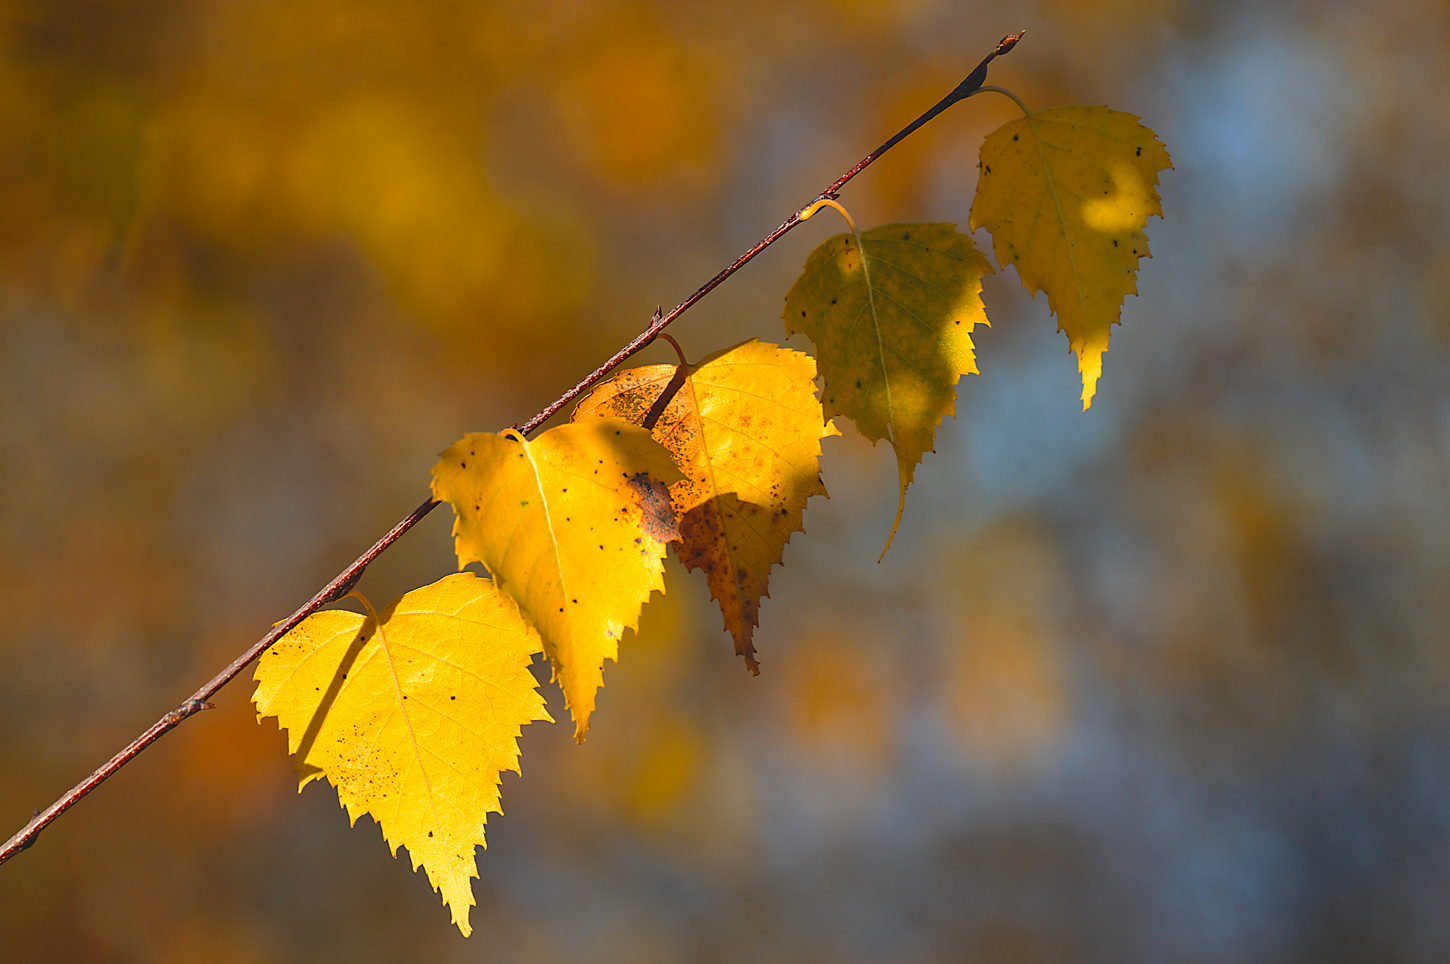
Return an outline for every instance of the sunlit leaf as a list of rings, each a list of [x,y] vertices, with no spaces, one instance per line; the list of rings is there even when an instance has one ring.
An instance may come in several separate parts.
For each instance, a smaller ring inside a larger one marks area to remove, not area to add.
[[[270,648],[256,664],[254,702],[260,717],[274,716],[285,730],[301,787],[323,776],[333,784],[353,823],[365,813],[375,818],[394,854],[403,845],[447,903],[461,932],[469,934],[476,846],[483,846],[486,814],[499,811],[499,780],[502,770],[518,770],[518,737],[524,723],[550,719],[529,667],[540,640],[489,580],[461,572],[405,595],[374,617],[331,610],[310,616]]]
[[[1119,321],[1125,295],[1137,293],[1136,274],[1140,258],[1150,257],[1144,226],[1149,215],[1162,215],[1157,185],[1159,171],[1172,167],[1169,155],[1153,131],[1139,123],[1137,116],[1103,107],[1069,106],[1044,109],[1007,123],[986,138],[980,152],[980,180],[971,213],[971,228],[985,227],[993,235],[995,252],[1001,265],[1013,264],[1028,292],[1046,291],[1050,305],[1079,360],[1085,410],[1094,396],[1112,324]]]
[[[899,499],[892,537],[900,523],[907,489],[925,452],[934,451],[934,433],[943,416],[954,413],[955,387],[960,375],[977,371],[970,333],[975,324],[987,322],[980,300],[981,278],[993,270],[971,240],[950,223],[886,225],[861,233],[864,260],[852,233],[829,238],[810,254],[802,274],[787,295],[783,317],[788,333],[805,333],[815,345],[820,373],[823,379],[822,401],[826,417],[845,415],[873,443],[885,438],[893,445],[898,465]]]
[[[674,392],[657,414],[652,435],[669,449],[684,476],[669,491],[680,520],[681,539],[675,550],[688,569],[703,569],[739,654],[758,672],[752,637],[771,567],[780,563],[791,534],[803,529],[802,517],[808,497],[826,494],[819,475],[820,438],[839,433],[824,418],[814,387],[815,363],[811,356],[752,340],[714,354],[683,372],[672,364],[626,370],[599,384],[575,409],[575,422],[617,415],[642,425],[667,389]]]
[[[643,429],[617,418],[554,427],[530,443],[515,433],[472,433],[446,450],[433,470],[433,497],[451,503],[456,515],[453,532],[460,567],[477,560],[491,572],[501,592],[516,602],[527,621],[538,630],[576,724],[576,738],[583,740],[606,659],[617,659],[618,641],[625,628],[636,629],[641,607],[653,590],[663,591],[662,564],[666,541],[677,536],[668,504],[662,505],[656,484],[671,485],[681,478],[668,453]]]

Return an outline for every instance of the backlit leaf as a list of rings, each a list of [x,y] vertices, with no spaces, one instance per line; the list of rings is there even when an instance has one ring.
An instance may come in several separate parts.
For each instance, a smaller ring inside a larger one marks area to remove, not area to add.
[[[1028,292],[1046,291],[1049,303],[1079,360],[1084,410],[1092,402],[1112,324],[1119,321],[1125,295],[1135,293],[1139,258],[1150,257],[1144,226],[1149,215],[1163,216],[1157,187],[1159,171],[1173,165],[1157,135],[1131,114],[1093,106],[1065,106],[1036,111],[1002,126],[986,138],[980,152],[980,177],[970,219],[973,230],[983,226],[993,235],[995,252],[1000,264],[1013,264]]]
[[[819,475],[820,438],[839,433],[825,419],[814,392],[815,362],[809,355],[752,340],[715,353],[689,368],[651,427],[654,437],[668,448],[685,477],[671,486],[669,495],[680,517],[681,540],[674,549],[689,570],[703,569],[739,654],[758,673],[752,638],[771,567],[780,563],[791,534],[803,530],[802,517],[808,497],[826,494]],[[600,383],[574,410],[575,422],[617,415],[641,425],[680,371],[677,365],[654,365],[623,371]]]
[[[502,770],[518,770],[518,737],[524,723],[550,719],[529,667],[540,640],[489,580],[462,572],[406,594],[374,618],[344,611],[315,612],[275,644],[256,663],[254,702],[260,717],[275,716],[286,731],[300,788],[324,776],[334,787],[353,824],[364,812],[375,818],[394,854],[405,845],[416,869],[422,865],[465,936],[470,933],[471,878],[476,876],[475,847],[484,845],[486,814],[499,811],[499,780]]]
[[[576,724],[576,739],[584,739],[606,659],[617,659],[618,641],[625,628],[636,629],[641,607],[653,590],[663,591],[662,564],[666,541],[676,535],[668,506],[662,506],[655,483],[672,484],[681,478],[668,453],[643,429],[617,418],[555,427],[530,443],[514,432],[470,434],[446,450],[433,470],[433,497],[451,503],[456,515],[453,531],[460,567],[477,560],[491,572],[503,594],[516,601],[526,620],[538,630]]]
[[[987,322],[980,300],[981,278],[993,270],[970,238],[946,223],[890,224],[861,233],[864,260],[852,233],[829,238],[810,253],[803,273],[787,295],[783,317],[788,334],[805,333],[814,343],[823,382],[822,400],[826,417],[846,415],[871,442],[888,439],[896,452],[899,482],[899,502],[891,536],[899,525],[907,489],[925,452],[933,451],[934,432],[944,415],[954,414],[955,386],[961,374],[977,372],[970,332],[975,324]]]

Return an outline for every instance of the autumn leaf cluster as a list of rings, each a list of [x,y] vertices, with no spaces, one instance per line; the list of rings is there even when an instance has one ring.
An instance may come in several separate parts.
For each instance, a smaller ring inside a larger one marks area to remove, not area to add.
[[[432,473],[433,497],[452,506],[458,567],[478,563],[488,574],[456,573],[366,615],[336,611],[312,615],[265,654],[256,668],[256,709],[286,728],[300,786],[325,776],[354,820],[371,813],[394,852],[403,845],[449,905],[458,928],[468,934],[475,847],[483,844],[487,813],[499,811],[499,776],[518,767],[520,728],[549,718],[530,667],[536,653],[546,655],[582,742],[604,673],[652,593],[665,591],[661,567],[669,547],[690,571],[701,570],[739,654],[758,673],[754,635],[769,582],[813,495],[826,495],[820,468],[821,443],[844,417],[871,442],[888,441],[897,459],[899,524],[908,489],[944,415],[953,415],[958,378],[978,370],[971,330],[986,321],[980,280],[994,269],[970,236],[945,223],[893,224],[860,231],[851,229],[818,245],[784,300],[784,334],[807,336],[815,356],[753,339],[690,362],[622,370],[596,385],[565,423],[530,439],[515,430],[469,434],[445,450]],[[1043,291],[1079,363],[1085,409],[1094,396],[1110,331],[1149,251],[1143,226],[1160,211],[1157,174],[1172,163],[1158,138],[1132,115],[1099,107],[1060,107],[1026,113],[986,137],[970,227],[989,231],[998,263],[1013,266],[1029,292]]]

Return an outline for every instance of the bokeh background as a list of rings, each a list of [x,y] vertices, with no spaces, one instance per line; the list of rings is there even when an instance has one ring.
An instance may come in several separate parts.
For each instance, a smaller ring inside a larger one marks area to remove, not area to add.
[[[480,859],[473,939],[461,939],[421,874],[389,856],[369,819],[352,830],[325,784],[297,796],[282,734],[251,711],[247,678],[85,800],[0,872],[0,957],[9,962],[621,961],[986,962],[993,964],[1445,961],[1450,953],[1450,13],[1442,2],[695,0],[0,0],[0,836],[6,836],[245,648],[423,498],[435,454],[468,430],[495,430],[528,416],[951,87],[1003,34],[1027,27],[1027,38],[990,76],[1033,104],[1104,103],[1142,115],[1174,154],[1137,298],[1128,299],[1093,409],[1084,415],[1064,337],[1010,271],[988,279],[980,362],[914,485],[901,535],[878,566],[895,499],[893,458],[851,434],[826,441],[825,482],[763,608],[760,678],[745,673],[702,586],[676,566],[607,677],[588,743],[575,747],[568,726],[533,725]],[[981,138],[1016,110],[993,94],[957,106],[847,188],[857,221],[967,220]],[[752,335],[779,341],[781,300],[812,246],[839,229],[828,215],[794,232],[673,328],[694,358]],[[438,511],[381,559],[360,587],[380,602],[452,570],[447,510]]]

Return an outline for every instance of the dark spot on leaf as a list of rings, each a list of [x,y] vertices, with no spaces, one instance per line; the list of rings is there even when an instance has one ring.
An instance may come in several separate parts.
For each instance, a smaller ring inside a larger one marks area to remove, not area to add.
[[[1137,147],[1139,148],[1136,148],[1135,156],[1141,156],[1142,151],[1141,147]]]
[[[465,469],[467,464],[465,460],[460,462],[460,467]]]
[[[806,312],[805,310],[801,310],[800,315],[801,313],[801,317],[806,317]]]
[[[1012,139],[1014,142],[1019,140],[1019,135],[1014,135]]]
[[[641,514],[641,526],[645,534],[658,542],[667,542],[680,539],[680,534],[674,509],[667,486],[659,480],[651,478],[647,473],[639,473],[628,478]]]
[[[985,166],[984,168],[984,172],[990,174],[991,172],[990,166]]]
[[[1118,242],[1115,238],[1112,243],[1114,247],[1118,247]]]

